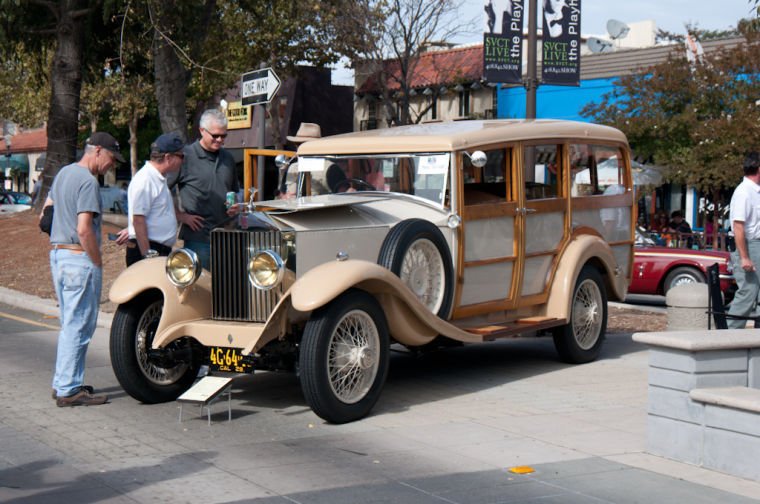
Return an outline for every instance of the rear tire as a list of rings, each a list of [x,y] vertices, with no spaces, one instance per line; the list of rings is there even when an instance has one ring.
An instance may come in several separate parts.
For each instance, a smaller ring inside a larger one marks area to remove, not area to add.
[[[162,312],[163,300],[154,296],[144,296],[118,307],[113,319],[110,338],[110,353],[113,370],[119,383],[128,394],[139,401],[150,404],[173,401],[192,385],[197,375],[198,367],[187,363],[177,363],[172,366],[160,365],[148,356]],[[171,345],[182,345],[176,342]]]
[[[600,274],[597,269],[589,265],[585,265],[581,271],[574,288],[571,304],[570,320],[568,324],[555,329],[553,335],[555,347],[562,361],[570,363],[584,363],[592,361],[598,357],[605,336],[608,312],[606,290]]]
[[[682,266],[674,269],[668,273],[663,283],[663,294],[667,294],[667,291],[676,286],[694,283],[706,283],[705,277],[702,272],[694,268],[686,266]]]

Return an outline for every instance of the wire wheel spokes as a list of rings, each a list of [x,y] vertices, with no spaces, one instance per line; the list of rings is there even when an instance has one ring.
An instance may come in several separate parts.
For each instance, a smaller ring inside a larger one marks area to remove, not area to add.
[[[329,384],[333,392],[340,401],[349,404],[354,404],[364,398],[372,386],[379,369],[380,341],[377,326],[369,314],[361,310],[354,310],[345,314],[336,325],[329,344],[328,361],[328,372]]]
[[[437,248],[430,240],[421,239],[414,242],[409,248],[404,256],[399,274],[400,279],[413,291],[424,305],[434,313],[438,313],[444,298],[444,284],[445,274],[443,260]]]
[[[603,302],[601,292],[597,284],[592,279],[585,279],[578,288],[573,301],[572,326],[574,338],[580,347],[585,350],[592,348],[600,336],[603,312]]]
[[[152,382],[159,385],[167,385],[175,383],[178,379],[182,377],[188,368],[188,364],[182,363],[170,368],[161,367],[155,364],[148,356],[148,351],[151,347],[155,333],[159,323],[163,305],[162,301],[156,301],[147,308],[140,318],[137,327],[135,342],[135,350],[140,371]]]

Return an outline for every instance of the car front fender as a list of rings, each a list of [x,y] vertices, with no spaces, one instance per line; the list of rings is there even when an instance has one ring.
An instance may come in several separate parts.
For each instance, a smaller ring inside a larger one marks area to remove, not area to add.
[[[391,334],[400,343],[411,346],[419,346],[430,342],[439,334],[464,342],[482,342],[481,337],[462,330],[441,319],[431,312],[399,278],[389,270],[372,262],[360,260],[347,260],[325,263],[310,270],[292,286],[289,292],[293,309],[304,312],[311,312],[324,306],[350,288],[357,288],[369,292],[378,300],[384,311]]]
[[[159,290],[163,296],[164,304],[160,321],[155,334],[160,335],[165,329],[174,324],[184,321],[210,318],[212,306],[211,289],[211,277],[208,271],[204,270],[195,284],[185,288],[176,287],[169,281],[165,271],[166,257],[157,257],[139,261],[125,270],[116,278],[109,292],[109,299],[116,304],[124,304],[129,302],[146,292],[153,290]]]

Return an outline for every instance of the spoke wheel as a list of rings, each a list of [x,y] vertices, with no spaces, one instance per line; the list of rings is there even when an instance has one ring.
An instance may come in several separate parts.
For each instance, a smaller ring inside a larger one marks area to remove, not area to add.
[[[390,230],[381,247],[378,263],[396,274],[403,282],[431,312],[444,319],[448,318],[451,311],[453,300],[453,266],[448,244],[440,230],[430,222],[420,219],[410,219],[399,223]]]
[[[607,321],[607,302],[606,291],[600,274],[593,266],[585,265],[576,282],[571,303],[570,319],[569,323],[554,330],[554,342],[561,359],[571,363],[583,363],[593,361],[598,357],[604,338]]]
[[[113,320],[110,337],[110,350],[112,367],[119,383],[130,396],[144,403],[160,403],[174,400],[189,388],[195,380],[198,369],[197,365],[183,362],[172,363],[163,361],[159,362],[150,358],[149,353],[162,312],[163,300],[154,296],[142,296],[118,307]],[[179,340],[170,345],[175,349],[191,344],[186,340]]]
[[[189,366],[185,362],[169,368],[161,367],[149,359],[148,355],[148,351],[151,347],[161,316],[163,303],[160,301],[156,301],[149,306],[142,315],[137,324],[135,343],[135,352],[140,370],[147,379],[154,384],[163,386],[173,384],[186,373]]]
[[[346,423],[366,416],[378,399],[387,375],[388,365],[389,337],[386,320],[381,308],[375,299],[364,291],[352,289],[343,294],[321,309],[314,312],[305,327],[299,351],[299,369],[301,385],[306,401],[316,414],[331,423]]]

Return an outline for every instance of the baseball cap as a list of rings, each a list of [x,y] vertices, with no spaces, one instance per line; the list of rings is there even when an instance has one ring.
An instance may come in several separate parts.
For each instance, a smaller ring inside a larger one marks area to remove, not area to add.
[[[99,146],[113,153],[116,160],[122,163],[126,162],[121,154],[119,144],[113,136],[106,132],[94,132],[86,141],[86,145]]]
[[[151,145],[151,153],[156,153],[160,154],[169,153],[175,153],[183,150],[185,144],[179,135],[175,132],[168,133],[165,133],[156,138],[156,139]]]

